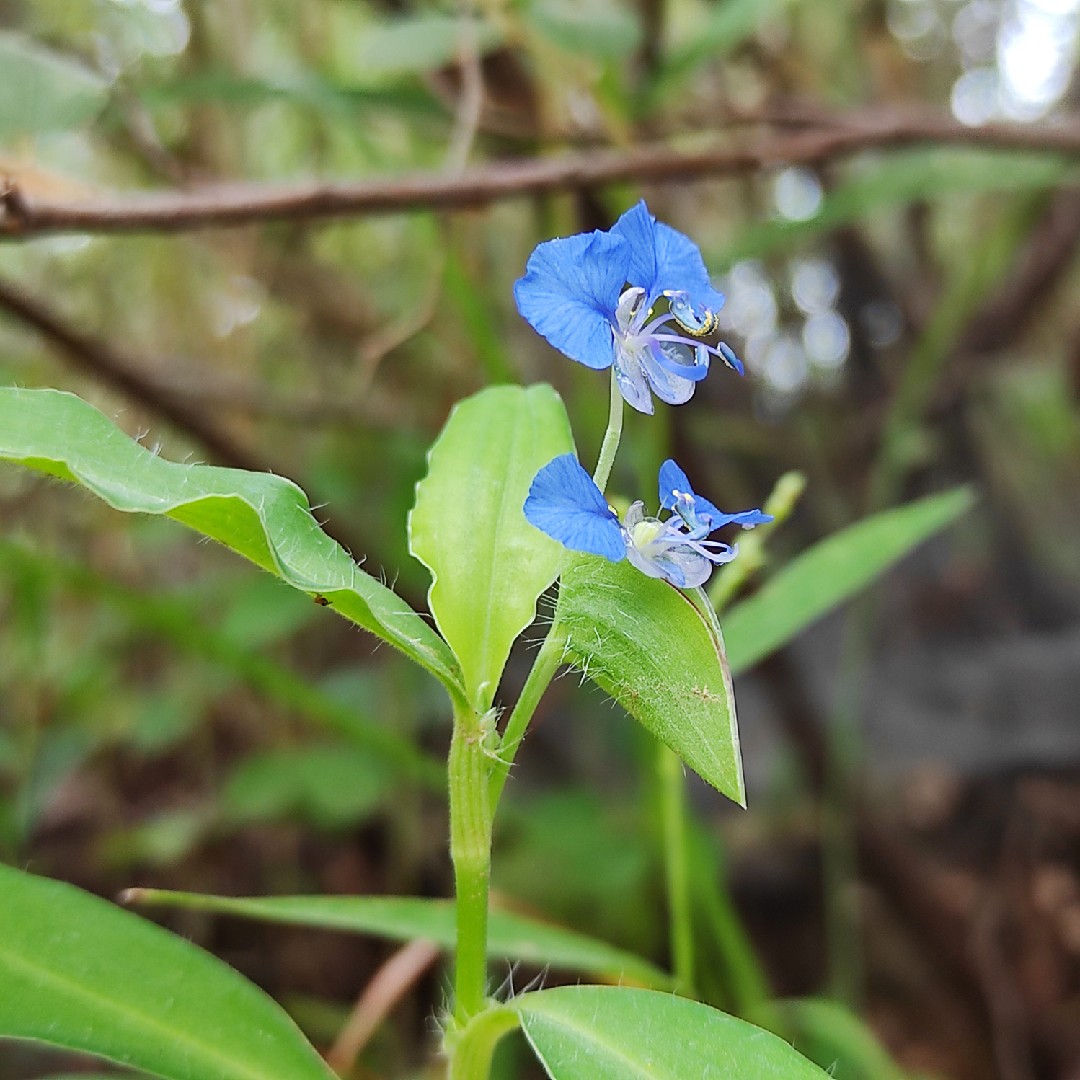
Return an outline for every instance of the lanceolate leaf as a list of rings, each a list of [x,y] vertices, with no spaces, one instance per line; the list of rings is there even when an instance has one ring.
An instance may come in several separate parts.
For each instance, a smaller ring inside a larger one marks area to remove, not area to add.
[[[342,615],[403,651],[441,680],[452,694],[461,694],[460,669],[445,643],[397,594],[360,569],[353,559],[317,525],[302,489],[276,475],[165,461],[130,439],[98,411],[74,395],[57,391],[0,388],[0,456],[61,478],[77,482],[120,511],[166,515],[231,548],[295,588],[325,599]]]
[[[872,220],[919,200],[928,201],[958,194],[1046,190],[1060,185],[1074,167],[1073,161],[1046,154],[943,148],[902,151],[872,165],[863,163],[824,197],[817,213],[805,220],[797,221],[781,218],[755,222],[721,252],[710,253],[709,263],[724,267],[742,259],[763,257],[773,252],[804,246],[814,237],[855,221]]]
[[[477,20],[469,24],[464,16],[434,12],[409,15],[390,20],[368,22],[358,41],[354,68],[365,80],[376,81],[381,78],[434,71],[456,59],[464,43],[473,47],[481,56],[501,44],[502,34],[499,27],[490,22]]]
[[[433,574],[428,603],[439,627],[460,661],[470,702],[482,711],[490,706],[513,641],[534,620],[537,598],[552,583],[566,555],[565,549],[526,522],[522,508],[531,483],[541,466],[574,447],[562,400],[550,386],[541,384],[527,388],[497,385],[458,403],[430,452],[428,475],[418,484],[416,503],[409,519],[409,549]]]
[[[823,540],[785,566],[755,595],[733,608],[723,619],[731,671],[742,672],[787,642],[821,616],[856,593],[921,542],[953,522],[972,505],[974,496],[970,489],[960,488],[874,515]]]
[[[823,1080],[829,1075],[798,1054],[788,1043],[770,1033],[697,1002],[669,994],[618,987],[575,986],[522,994],[507,1005],[518,1014],[526,1037],[553,1080],[687,1080],[700,1077],[714,1080]]]
[[[0,1037],[33,1040],[110,1059],[169,1080],[207,1080],[210,1076],[235,1080],[331,1080],[332,1074],[281,1008],[231,968],[185,940],[72,886],[0,866]]]
[[[83,65],[17,34],[0,33],[0,142],[19,136],[72,129],[93,119],[106,103],[109,88],[106,80]]]
[[[375,935],[403,942],[422,937],[450,950],[454,947],[456,936],[453,902],[413,897],[318,896],[235,898],[137,888],[126,893],[126,901],[141,905],[192,908],[272,922]],[[648,987],[667,988],[671,978],[644,959],[596,939],[555,925],[496,909],[490,912],[488,954],[493,958],[503,958],[533,964],[587,972],[597,977],[638,982]]]
[[[595,556],[579,556],[570,565],[561,578],[558,617],[568,636],[568,658],[674,752],[706,781],[740,804],[745,800],[732,688],[721,639],[706,617],[685,594],[662,581],[645,576],[627,562],[613,563]]]

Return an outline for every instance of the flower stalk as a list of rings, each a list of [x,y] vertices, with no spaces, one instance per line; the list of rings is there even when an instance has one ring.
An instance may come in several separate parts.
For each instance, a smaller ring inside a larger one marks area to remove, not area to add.
[[[609,417],[593,478],[597,488],[603,493],[606,489],[620,442],[623,425],[623,405],[624,399],[620,389],[616,371],[613,366],[610,378],[610,402]]]

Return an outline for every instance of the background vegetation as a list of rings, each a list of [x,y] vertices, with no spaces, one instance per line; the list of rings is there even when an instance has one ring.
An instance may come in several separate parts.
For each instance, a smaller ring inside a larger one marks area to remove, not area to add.
[[[558,357],[515,314],[510,288],[539,239],[607,225],[636,198],[699,242],[727,300],[724,332],[747,364],[746,379],[716,371],[687,406],[635,425],[613,487],[645,491],[670,452],[725,509],[759,505],[784,472],[804,475],[805,496],[724,587],[744,598],[818,540],[878,510],[969,482],[976,506],[858,602],[774,653],[763,643],[737,680],[751,808],[744,813],[696,786],[700,920],[713,931],[700,975],[710,1000],[745,1015],[768,995],[832,997],[863,1015],[892,1060],[845,1014],[822,1005],[806,1049],[843,1077],[1068,1078],[1080,1070],[1080,737],[1075,704],[1080,687],[1080,335],[1075,64],[1080,7],[1065,0],[489,0],[470,12],[420,2],[339,0],[8,0],[0,5],[0,381],[75,389],[164,456],[271,470],[301,483],[333,535],[422,607],[426,574],[405,552],[405,516],[430,443],[455,400],[489,383],[550,381],[562,392],[591,461],[605,424],[607,381]],[[110,896],[136,885],[240,895],[315,893],[448,895],[449,875],[439,769],[449,731],[438,687],[305,598],[163,521],[131,519],[50,481],[5,467],[0,473],[0,859]],[[494,858],[500,900],[666,962],[656,781],[641,731],[566,678],[552,688],[514,774]],[[319,1046],[328,1046],[395,947],[370,938],[281,928],[189,911],[160,915],[281,999]],[[402,989],[378,991],[390,1015],[360,1054],[355,1076],[422,1075],[446,983],[431,955],[414,956]],[[890,529],[801,579],[807,605],[828,577],[871,565]],[[0,1076],[38,1077],[73,1064],[14,1044],[0,1048]],[[504,968],[509,989],[562,973]],[[502,1076],[534,1076],[510,1046]],[[737,915],[753,947],[740,953]]]

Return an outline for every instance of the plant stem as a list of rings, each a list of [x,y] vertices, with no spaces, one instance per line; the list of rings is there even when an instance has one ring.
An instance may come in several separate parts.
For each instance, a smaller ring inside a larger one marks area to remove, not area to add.
[[[555,620],[542,644],[519,697],[506,724],[498,755],[494,761],[488,785],[490,806],[490,812],[493,816],[517,751],[523,739],[530,721],[544,693],[562,662],[566,643],[566,636],[559,624],[557,610]]]
[[[461,1028],[484,1007],[486,988],[486,959],[492,828],[492,816],[488,794],[488,759],[485,753],[481,717],[472,709],[456,707],[448,767],[449,783],[450,847],[455,880],[457,934],[454,985],[454,1022]]]
[[[487,1080],[495,1047],[502,1036],[515,1028],[519,1022],[517,1014],[506,1006],[491,1006],[474,1016],[465,1027],[455,1032],[448,1046],[449,1059],[448,1080]]]
[[[730,894],[724,854],[719,838],[709,836],[699,825],[690,829],[687,836],[695,878],[694,893],[698,899],[704,926],[708,929],[719,954],[725,989],[736,1014],[768,1027],[771,1010],[768,982]]]
[[[659,783],[671,954],[677,990],[684,995],[693,996],[695,992],[695,974],[694,970],[695,948],[692,910],[688,871],[686,796],[682,760],[668,747],[657,739],[656,763]]]
[[[608,423],[603,439],[593,479],[600,491],[605,491],[620,442],[623,423],[623,399],[617,380],[613,364],[610,375],[610,402]]]

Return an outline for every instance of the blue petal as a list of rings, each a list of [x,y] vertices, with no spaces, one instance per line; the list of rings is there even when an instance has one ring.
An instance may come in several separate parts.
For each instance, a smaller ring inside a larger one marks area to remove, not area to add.
[[[673,405],[683,404],[693,396],[696,383],[695,379],[673,373],[668,364],[662,364],[656,355],[657,351],[650,347],[644,350],[641,355],[641,365],[653,393],[665,403]],[[698,369],[687,367],[688,374],[695,373]]]
[[[677,501],[674,495],[675,490],[690,495],[693,499],[695,516],[713,532],[728,524],[736,524],[744,528],[749,528],[772,521],[773,517],[757,509],[731,514],[724,513],[708,500],[694,492],[684,471],[673,460],[669,459],[662,464],[659,474],[659,495],[661,507],[670,510],[674,509]]]
[[[726,363],[740,375],[744,375],[744,366],[735,353],[726,343],[721,341],[717,346],[722,357]]]
[[[667,459],[662,465],[659,472],[659,500],[661,508],[671,510],[676,506],[675,491],[692,494],[692,488],[688,478],[685,473],[673,459]]]
[[[514,294],[519,312],[548,342],[572,359],[595,369],[608,368],[613,360],[613,322],[615,309],[629,269],[630,251],[625,239],[598,231],[549,241],[539,244],[528,260],[525,275],[515,283]]]
[[[745,529],[753,528],[757,525],[768,523],[774,520],[772,515],[765,513],[758,509],[754,509],[743,512],[727,515],[720,514],[720,522],[713,527],[718,528],[726,524],[736,524]]]
[[[623,349],[617,349],[615,364],[616,377],[620,392],[627,403],[637,411],[646,415],[651,415],[655,412],[649,382],[641,362],[635,355]]]
[[[650,352],[657,365],[676,377],[694,382],[700,382],[707,376],[709,369],[709,354],[703,345],[691,343],[684,339],[676,342],[652,338],[650,342]],[[687,357],[691,359],[689,363],[683,361]]]
[[[530,523],[568,548],[602,556],[613,562],[621,561],[626,555],[626,544],[617,518],[607,505],[600,490],[571,452],[555,458],[539,471],[533,481],[523,507],[525,516]]]
[[[724,296],[713,288],[699,249],[688,237],[667,225],[656,221],[648,210],[643,200],[620,217],[611,230],[612,234],[624,237],[631,245],[632,255],[626,280],[631,284],[645,288],[651,301],[665,291],[685,292],[691,304],[715,311],[724,303]]]
[[[659,556],[649,557],[631,545],[627,550],[628,559],[637,569],[648,576],[661,579],[678,588],[692,588],[704,584],[712,572],[712,563],[702,555],[687,549],[672,549]]]

